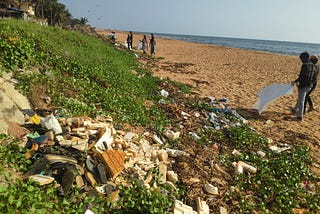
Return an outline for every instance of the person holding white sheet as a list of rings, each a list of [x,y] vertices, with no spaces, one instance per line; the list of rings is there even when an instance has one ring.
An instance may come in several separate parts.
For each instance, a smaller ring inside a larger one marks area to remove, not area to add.
[[[291,109],[292,113],[296,114],[297,112],[298,114],[297,119],[298,121],[302,121],[303,116],[304,112],[304,106],[306,95],[310,92],[311,88],[312,88],[317,76],[316,73],[317,73],[315,65],[309,60],[310,56],[308,52],[302,52],[299,57],[302,63],[302,64],[299,76],[293,83],[294,84],[296,83],[298,87],[298,99],[294,108]]]

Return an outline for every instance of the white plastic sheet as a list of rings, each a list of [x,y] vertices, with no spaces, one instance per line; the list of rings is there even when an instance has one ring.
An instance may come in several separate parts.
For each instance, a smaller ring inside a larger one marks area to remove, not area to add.
[[[294,85],[290,84],[273,84],[262,89],[258,94],[258,98],[257,102],[253,105],[253,108],[258,110],[259,114],[261,114],[265,108],[269,105],[274,101],[280,97],[285,95],[289,95],[293,93],[294,89]]]

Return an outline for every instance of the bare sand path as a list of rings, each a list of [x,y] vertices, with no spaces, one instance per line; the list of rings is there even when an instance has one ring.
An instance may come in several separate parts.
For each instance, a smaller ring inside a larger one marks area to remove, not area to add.
[[[156,56],[162,59],[152,70],[153,74],[158,77],[169,78],[176,81],[191,85],[195,87],[201,97],[205,97],[212,96],[216,98],[228,98],[231,107],[236,109],[241,114],[261,133],[265,136],[272,139],[277,142],[287,143],[289,139],[298,144],[303,143],[309,145],[312,149],[312,154],[316,159],[315,163],[320,164],[320,134],[319,130],[320,124],[320,116],[319,87],[314,90],[312,97],[316,110],[307,113],[301,122],[296,121],[294,116],[290,112],[289,108],[295,104],[297,96],[297,91],[296,87],[293,95],[281,97],[273,103],[260,115],[259,115],[250,110],[257,99],[257,93],[263,88],[269,85],[277,83],[289,83],[297,78],[301,67],[301,63],[298,57],[254,51],[244,50],[233,48],[202,44],[190,43],[181,41],[157,38]],[[126,39],[127,32],[116,32],[117,41],[123,45]],[[143,35],[134,34],[134,47]],[[314,171],[320,172],[319,168],[314,167]],[[109,33],[106,30],[99,33]],[[146,36],[150,39],[150,35]]]

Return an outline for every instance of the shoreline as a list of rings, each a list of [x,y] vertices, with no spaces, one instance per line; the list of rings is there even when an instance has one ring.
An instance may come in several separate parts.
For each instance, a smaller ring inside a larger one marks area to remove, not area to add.
[[[256,41],[258,46],[265,42],[275,46],[279,45],[273,43],[280,43],[308,45],[312,45],[319,46],[318,49],[320,49],[320,43],[315,43],[296,41],[289,41],[273,40],[261,39],[243,38],[223,37],[215,36],[193,35],[179,34],[161,33],[157,33],[153,32],[154,35],[157,35],[158,38],[165,40],[173,40],[185,42],[189,43],[202,44],[206,45],[206,44],[220,47],[233,48],[244,50],[254,51],[266,53],[282,55],[289,56],[298,57],[300,53],[295,50],[289,52],[285,52],[281,49],[282,50],[274,49],[266,50],[262,50],[251,48],[255,46],[244,46],[246,47],[238,46],[228,45],[228,41],[232,40],[232,43],[235,43],[237,41],[244,41],[245,44],[248,41]],[[96,29],[96,32],[104,33],[105,32],[117,32],[121,34],[125,34],[129,32],[126,31],[106,29]],[[144,32],[133,32],[133,34],[142,36],[143,35],[149,35],[152,33]],[[310,54],[314,54],[320,51],[311,52],[310,50]],[[216,42],[210,43],[204,41],[210,41],[212,40]],[[194,40],[196,41],[189,41]],[[294,47],[297,48],[299,47]]]

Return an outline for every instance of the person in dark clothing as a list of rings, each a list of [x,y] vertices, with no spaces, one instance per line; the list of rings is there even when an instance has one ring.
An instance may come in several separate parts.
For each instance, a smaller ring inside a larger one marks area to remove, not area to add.
[[[130,44],[131,50],[133,48],[133,44],[132,46],[133,42],[133,36],[132,31],[129,32],[130,40]]]
[[[312,86],[310,91],[309,92],[306,96],[306,99],[304,105],[304,113],[306,113],[306,106],[308,102],[309,106],[309,110],[307,111],[311,111],[314,110],[313,103],[311,99],[310,95],[315,88],[316,88],[317,82],[317,78],[319,73],[319,69],[318,65],[316,65],[318,61],[318,57],[317,55],[313,55],[310,57],[310,61],[315,65],[316,69],[316,78]]]
[[[151,54],[155,54],[155,52],[156,42],[153,34],[151,32],[151,37],[150,41],[149,45],[150,43],[150,52]]]
[[[132,38],[130,34],[130,32],[127,37],[127,47],[130,51],[132,48]]]
[[[298,87],[298,99],[296,104],[294,108],[291,109],[292,113],[298,113],[297,121],[301,121],[302,120],[304,111],[304,105],[306,96],[310,91],[313,86],[314,83],[316,78],[316,73],[317,73],[315,65],[309,60],[309,56],[310,56],[308,52],[302,52],[299,57],[303,64],[302,64],[299,76],[293,83],[294,84],[296,83]]]

